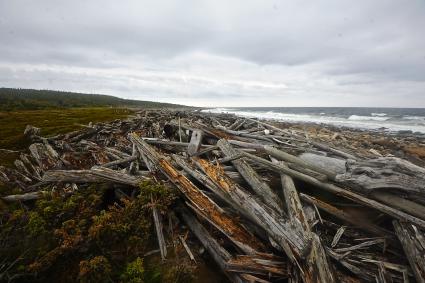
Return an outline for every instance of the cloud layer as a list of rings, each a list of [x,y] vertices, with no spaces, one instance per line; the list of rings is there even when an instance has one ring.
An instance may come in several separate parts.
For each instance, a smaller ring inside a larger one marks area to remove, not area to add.
[[[41,1],[0,0],[0,86],[30,88],[43,88],[107,94],[128,98],[163,101],[202,106],[364,106],[425,107],[425,1],[415,0],[406,2],[385,0],[367,1],[306,1],[270,1],[266,0],[244,1],[117,1],[101,0],[79,1]]]

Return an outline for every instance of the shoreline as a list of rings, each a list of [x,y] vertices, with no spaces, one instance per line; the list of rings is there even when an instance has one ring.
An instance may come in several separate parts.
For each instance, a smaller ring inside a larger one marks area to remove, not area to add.
[[[323,142],[345,150],[352,151],[362,150],[364,154],[370,158],[384,156],[393,156],[405,159],[419,166],[425,166],[425,134],[419,134],[411,132],[391,132],[380,130],[354,128],[322,123],[308,122],[304,122],[282,121],[274,119],[266,119],[254,118],[252,119],[268,123],[283,129],[295,130],[306,133],[309,138],[318,142]],[[203,114],[215,116],[227,115],[237,117],[240,119],[246,119],[247,117],[231,113],[215,113],[202,111]]]
[[[287,107],[268,107],[263,109],[262,108],[211,108],[202,110],[203,113],[218,114],[227,114],[234,115],[245,118],[252,118],[275,122],[281,122],[295,124],[308,124],[323,125],[350,129],[353,130],[359,130],[377,132],[384,132],[393,135],[401,134],[402,135],[414,135],[418,137],[425,137],[425,113],[425,109],[418,108],[416,109],[408,109],[400,108],[400,113],[382,112],[386,109],[378,108],[365,108],[335,107],[331,113],[322,111],[330,110],[327,108],[310,107],[315,110],[314,112],[304,111],[294,111],[294,109],[307,109],[304,107],[297,107],[293,108]],[[418,112],[408,113],[405,111],[415,110]],[[359,109],[354,111],[351,109]]]

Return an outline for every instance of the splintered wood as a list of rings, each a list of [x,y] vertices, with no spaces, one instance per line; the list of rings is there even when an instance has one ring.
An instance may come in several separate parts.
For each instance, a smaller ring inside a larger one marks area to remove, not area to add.
[[[0,181],[22,193],[1,197],[6,202],[29,202],[54,194],[66,197],[94,183],[105,183],[119,196],[130,199],[140,192],[137,188],[141,182],[147,179],[175,188],[179,195],[171,211],[161,211],[152,198],[152,215],[160,253],[163,260],[167,261],[167,248],[180,244],[187,257],[195,264],[204,261],[199,247],[203,246],[230,282],[425,282],[425,170],[419,161],[415,164],[371,148],[354,147],[348,144],[342,148],[336,146],[350,139],[348,132],[335,132],[325,129],[327,140],[317,139],[313,133],[308,134],[300,128],[226,114],[213,114],[196,111],[163,110],[141,111],[125,120],[90,125],[79,131],[53,137],[40,137],[40,129],[28,126],[24,133],[33,142],[15,163],[15,168],[0,167]],[[179,233],[165,227],[163,222],[170,215],[181,220],[176,224]]]

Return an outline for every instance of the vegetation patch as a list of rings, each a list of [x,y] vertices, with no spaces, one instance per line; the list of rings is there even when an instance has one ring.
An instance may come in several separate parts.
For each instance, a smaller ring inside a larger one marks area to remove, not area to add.
[[[104,108],[83,108],[61,109],[39,110],[12,111],[8,112],[0,112],[0,150],[0,165],[7,166],[12,166],[14,160],[19,156],[19,152],[25,149],[30,145],[30,141],[24,137],[23,133],[27,125],[30,124],[41,129],[41,134],[46,137],[69,132],[80,129],[85,125],[91,122],[93,123],[110,121],[124,118],[133,113],[132,110],[121,108]]]
[[[144,262],[144,254],[156,247],[154,227],[152,221],[152,204],[165,210],[173,204],[175,197],[174,192],[163,185],[145,182],[140,185],[139,193],[133,198],[110,199],[104,198],[112,188],[105,185],[94,185],[81,189],[67,198],[52,196],[47,199],[41,199],[31,203],[10,205],[1,212],[0,245],[0,256],[10,268],[0,273],[1,279],[6,280],[12,278],[14,282],[73,282],[77,279],[81,282],[187,282],[189,269],[169,262],[167,268],[162,268],[158,259],[153,266],[160,266],[154,270],[146,270]],[[156,202],[152,203],[153,198]]]

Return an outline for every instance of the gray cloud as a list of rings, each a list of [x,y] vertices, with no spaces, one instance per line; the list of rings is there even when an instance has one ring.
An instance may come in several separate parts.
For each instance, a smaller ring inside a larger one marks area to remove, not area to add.
[[[130,98],[149,99],[207,106],[367,106],[371,104],[386,106],[425,106],[425,38],[422,33],[425,22],[425,2],[418,0],[406,2],[392,0],[362,1],[206,1],[106,1],[102,0],[80,1],[41,0],[37,1],[0,1],[0,86],[44,88],[103,93]]]

